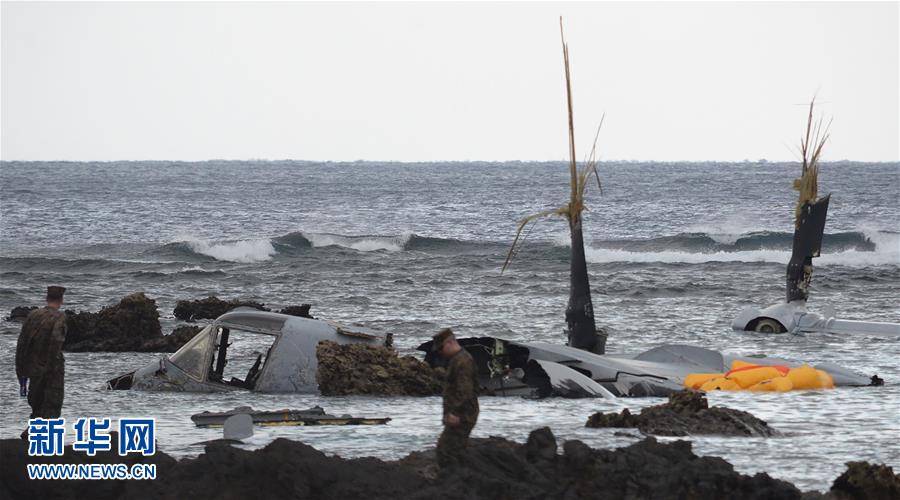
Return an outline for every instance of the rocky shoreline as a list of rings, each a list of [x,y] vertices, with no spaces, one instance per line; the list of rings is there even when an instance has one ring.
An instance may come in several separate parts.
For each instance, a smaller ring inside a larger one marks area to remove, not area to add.
[[[847,471],[835,480],[829,492],[802,492],[793,485],[761,473],[751,476],[738,473],[722,458],[696,456],[689,441],[661,443],[651,437],[627,447],[612,450],[594,449],[577,440],[558,443],[548,427],[533,431],[524,444],[494,437],[473,440],[461,465],[439,471],[435,464],[433,450],[414,452],[397,462],[370,458],[346,459],[326,454],[301,442],[279,439],[258,450],[246,451],[218,441],[207,445],[204,453],[195,458],[177,460],[161,452],[149,457],[100,452],[94,458],[67,448],[63,457],[29,458],[25,441],[14,439],[0,440],[0,497],[16,499],[52,498],[66,499],[261,498],[379,499],[418,498],[518,499],[527,498],[562,499],[590,498],[797,499],[886,499],[900,496],[900,477],[889,467],[859,462],[849,463]],[[157,466],[156,481],[34,481],[26,477],[26,463],[151,463]]]

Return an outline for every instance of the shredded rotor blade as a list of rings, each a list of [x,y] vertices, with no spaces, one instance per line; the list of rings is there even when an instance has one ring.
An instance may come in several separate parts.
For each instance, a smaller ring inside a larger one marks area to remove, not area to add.
[[[501,275],[504,272],[518,252],[518,248],[524,243],[524,237],[522,237],[522,231],[528,224],[541,218],[556,215],[564,215],[567,211],[567,207],[561,208],[546,210],[523,218],[518,225],[516,235],[507,256],[501,271]]]
[[[570,201],[564,206],[556,209],[548,210],[526,217],[519,222],[514,240],[511,245],[501,270],[501,274],[506,270],[521,248],[528,234],[525,230],[529,223],[535,222],[539,218],[555,215],[566,217],[570,224],[570,230],[578,220],[582,211],[586,209],[584,202],[584,196],[588,178],[592,173],[597,180],[598,188],[602,195],[602,185],[597,168],[596,152],[599,133],[605,117],[605,112],[600,121],[590,154],[582,169],[579,171],[576,158],[575,143],[573,100],[568,46],[566,42],[562,17],[560,17],[560,34],[564,63],[567,108],[569,159],[568,164],[570,172]]]
[[[826,125],[823,118],[814,119],[814,107],[815,97],[810,103],[805,134],[801,136],[800,149],[802,164],[801,176],[793,181],[793,186],[799,193],[795,213],[795,224],[799,224],[803,206],[807,203],[814,203],[818,196],[818,187],[817,183],[818,165],[824,146],[830,136],[831,119]]]

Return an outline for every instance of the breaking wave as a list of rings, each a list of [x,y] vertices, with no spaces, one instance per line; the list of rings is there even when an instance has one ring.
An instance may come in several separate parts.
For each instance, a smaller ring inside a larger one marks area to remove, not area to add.
[[[377,251],[382,250],[392,252],[398,252],[406,249],[410,241],[415,236],[411,233],[404,233],[395,237],[387,236],[347,236],[332,234],[302,233],[314,248],[336,246],[355,250],[365,252]]]
[[[475,241],[447,238],[426,237],[407,232],[396,235],[347,235],[298,231],[269,239],[262,238],[225,241],[211,241],[190,237],[148,250],[153,258],[166,257],[185,262],[213,259],[219,261],[242,263],[256,263],[334,249],[357,252],[395,253],[408,251],[447,255],[481,255],[494,257],[505,254],[509,247],[509,241]],[[762,262],[785,263],[789,260],[793,238],[792,233],[759,231],[726,238],[714,237],[707,233],[688,233],[644,239],[594,239],[586,249],[587,261],[595,263],[622,262],[651,263]],[[856,266],[900,264],[900,233],[872,230],[825,234],[821,254],[815,263]],[[563,247],[569,246],[568,234],[560,234],[553,241],[529,240],[521,255],[539,258],[564,258]],[[79,267],[80,263],[68,261],[57,266]],[[92,265],[96,263],[89,261],[83,264]]]
[[[685,233],[642,240],[618,240],[594,241],[592,246],[599,248],[634,251],[678,251],[694,253],[739,252],[762,250],[790,250],[793,243],[793,233],[781,232],[757,231],[740,234]],[[872,251],[876,250],[876,244],[865,232],[843,232],[831,234],[825,234],[823,238],[823,253],[833,253],[849,250]]]
[[[231,242],[215,243],[196,239],[182,242],[193,252],[211,257],[217,260],[242,263],[249,263],[260,262],[269,260],[277,253],[271,241],[267,239],[243,240]]]
[[[367,235],[352,236],[328,233],[293,232],[271,239],[254,239],[218,242],[198,239],[190,237],[165,245],[154,252],[158,254],[182,256],[189,255],[208,257],[221,261],[251,263],[268,261],[277,256],[289,256],[304,252],[314,248],[340,248],[363,252],[397,252],[406,251],[463,252],[482,249],[486,246],[497,246],[491,243],[484,244],[451,239],[424,237],[408,232],[393,236]]]
[[[761,232],[736,238],[733,243],[719,243],[704,235],[685,235],[657,238],[640,242],[631,241],[620,246],[612,242],[596,242],[586,249],[586,260],[592,263],[631,262],[644,263],[679,263],[698,264],[712,262],[767,262],[785,264],[790,260],[793,234]],[[822,256],[815,260],[815,264],[860,267],[879,265],[900,265],[900,234],[881,231],[874,231],[869,234],[858,232],[826,234],[823,239]]]
[[[383,251],[388,252],[413,251],[460,252],[476,250],[497,244],[491,243],[474,242],[447,238],[440,238],[420,236],[410,232],[405,232],[398,235],[343,235],[330,233],[295,232],[271,240],[278,250],[288,252],[308,248],[321,248],[336,247],[365,252]]]

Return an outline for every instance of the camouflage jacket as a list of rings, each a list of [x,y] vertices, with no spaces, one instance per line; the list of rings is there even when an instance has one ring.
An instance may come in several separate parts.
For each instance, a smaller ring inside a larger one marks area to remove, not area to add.
[[[479,412],[478,396],[479,386],[478,373],[472,356],[464,349],[450,358],[447,369],[446,381],[443,394],[443,410],[444,416],[451,413],[459,417],[463,423],[475,425]]]
[[[31,311],[24,322],[17,343],[15,364],[17,377],[37,377],[42,375],[57,364],[64,362],[62,348],[66,335],[67,327],[65,314],[57,309],[46,307]]]

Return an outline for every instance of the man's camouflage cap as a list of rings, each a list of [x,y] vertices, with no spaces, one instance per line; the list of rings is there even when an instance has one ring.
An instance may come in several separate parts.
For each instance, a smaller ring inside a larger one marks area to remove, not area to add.
[[[432,337],[432,344],[431,348],[432,352],[438,352],[442,349],[444,344],[447,340],[451,338],[455,338],[454,334],[450,328],[444,328]]]

